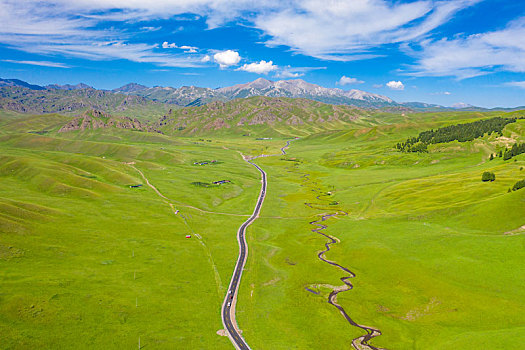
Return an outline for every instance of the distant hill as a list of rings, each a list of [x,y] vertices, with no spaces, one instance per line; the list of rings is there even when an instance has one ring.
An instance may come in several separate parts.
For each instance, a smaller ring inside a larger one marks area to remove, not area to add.
[[[112,91],[138,95],[157,101],[182,106],[198,106],[215,101],[225,101],[256,96],[304,98],[326,103],[353,105],[362,107],[375,108],[398,105],[396,102],[385,96],[374,94],[359,90],[352,90],[332,89],[309,83],[301,79],[272,81],[260,78],[251,82],[218,89],[214,89],[191,86],[184,86],[180,88],[164,87],[158,87],[147,88],[142,85],[131,83]]]
[[[404,102],[400,104],[408,108],[419,111],[441,111],[448,110],[449,108],[439,105],[435,104],[431,104],[419,102]]]
[[[91,89],[93,89],[94,88],[90,86],[83,83],[80,83],[76,85],[64,84],[66,85],[60,85],[56,84],[48,85],[44,88],[48,89],[69,90]]]
[[[254,96],[252,97],[224,102],[217,101],[201,106],[173,110],[170,114],[162,117],[154,127],[167,134],[186,135],[213,133],[230,133],[261,136],[268,135],[276,135],[297,136],[327,130],[334,130],[343,128],[357,119],[371,115],[371,112],[354,106],[331,105],[306,99],[277,97]]]
[[[44,90],[45,88],[41,86],[37,85],[30,84],[21,80],[15,79],[4,79],[0,78],[0,87],[22,87],[27,88],[33,90]]]
[[[15,112],[40,114],[45,113],[76,113],[91,109],[102,110],[106,112],[137,117],[159,117],[168,111],[171,108],[165,104],[156,102],[139,96],[114,93],[110,91],[96,90],[90,87],[85,88],[80,84],[75,87],[64,86],[59,88],[55,87],[46,89],[32,89],[21,86],[6,86],[0,87],[0,109],[10,110]]]
[[[128,93],[131,95],[137,95],[154,101],[171,104],[183,107],[188,106],[198,106],[215,101],[226,101],[231,99],[216,90],[208,88],[204,88],[192,86],[185,86],[178,88],[156,86],[151,88],[143,89]]]
[[[396,103],[388,97],[354,89],[346,91],[338,88],[327,88],[314,84],[309,83],[301,79],[273,81],[260,78],[252,82],[218,89],[218,91],[226,96],[230,99],[258,96],[304,98],[326,103],[335,104],[344,104],[365,107],[382,107],[386,105],[395,105]]]
[[[140,84],[134,83],[130,83],[118,88],[112,90],[113,92],[122,93],[130,93],[137,92],[143,90],[148,89],[148,87]]]
[[[115,117],[103,112],[95,110],[89,110],[80,116],[73,119],[59,129],[59,133],[100,129],[114,128],[148,132],[155,132],[162,133],[157,130],[151,125],[129,117]]]
[[[74,85],[67,84],[63,85],[52,84],[45,87],[35,85],[16,79],[0,79],[0,108],[27,113],[73,112],[94,108],[107,111],[132,114],[138,112],[157,116],[171,109],[182,107],[197,107],[213,102],[225,102],[241,98],[247,98],[256,96],[300,98],[336,105],[346,105],[369,109],[395,113],[430,112],[453,110],[478,111],[496,110],[509,111],[518,110],[524,107],[487,109],[461,103],[448,107],[420,102],[407,102],[399,103],[385,96],[354,89],[344,90],[337,88],[327,88],[298,79],[273,81],[261,78],[251,82],[215,89],[192,86],[183,86],[179,88],[158,86],[150,87],[135,83],[130,83],[112,90],[98,90],[88,85],[81,83]]]

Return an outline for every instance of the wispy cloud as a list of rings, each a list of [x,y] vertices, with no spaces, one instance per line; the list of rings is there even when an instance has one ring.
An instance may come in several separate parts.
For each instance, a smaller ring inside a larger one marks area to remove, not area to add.
[[[157,27],[149,26],[145,26],[140,28],[142,30],[140,31],[151,32],[158,31],[162,29],[162,27],[158,26]]]
[[[157,47],[134,42],[133,36],[140,33],[126,32],[99,24],[112,21],[129,23],[150,20],[174,18],[181,15],[183,20],[192,21],[204,18],[211,29],[235,20],[239,20],[261,30],[268,38],[265,42],[268,46],[285,45],[293,51],[325,60],[346,61],[369,59],[382,56],[373,50],[386,44],[401,43],[418,40],[447,21],[456,13],[482,0],[457,0],[453,1],[419,0],[404,3],[387,0],[332,1],[318,0],[259,1],[255,7],[253,0],[163,0],[151,1],[109,0],[105,1],[71,0],[49,0],[45,2],[38,0],[0,0],[0,42],[26,52],[61,54],[94,59],[126,59],[139,62],[149,62],[161,65],[182,67],[202,65],[201,57],[188,57],[182,53],[158,53],[153,50]],[[108,45],[103,49],[105,42],[117,42],[128,45],[123,54],[118,54]],[[187,53],[194,53],[198,49],[191,46],[181,47]],[[156,31],[159,27],[143,26],[142,31]],[[297,75],[301,72],[284,72],[280,74]]]
[[[146,62],[161,66],[176,67],[195,67],[202,66],[201,57],[197,56],[189,56],[182,53],[161,53],[156,51],[157,45],[132,42],[133,36],[138,33],[126,32],[112,27],[108,29],[99,29],[98,24],[110,18],[114,20],[125,20],[134,10],[124,6],[122,11],[112,11],[98,15],[90,14],[90,11],[100,11],[109,6],[109,2],[105,3],[74,0],[67,2],[56,0],[44,2],[33,0],[24,1],[0,0],[0,43],[22,51],[38,54],[54,56],[59,55],[82,58],[92,60],[108,60],[123,59],[135,62]],[[116,0],[114,6],[125,3]]]
[[[517,87],[525,89],[525,81],[515,81],[511,82],[508,82],[503,85],[509,86],[516,87]]]
[[[365,82],[356,78],[351,77],[347,77],[343,75],[336,83],[336,84],[344,86],[344,85],[355,84],[360,84]]]
[[[421,37],[449,20],[455,13],[476,3],[481,0],[433,1],[423,0],[404,3],[381,0],[344,1],[298,0],[289,2],[281,9],[261,13],[254,18],[254,25],[271,37],[266,43],[270,45],[284,45],[290,47],[293,51],[322,59],[344,61],[378,57],[370,50],[386,44],[407,42]]]
[[[18,64],[32,65],[39,66],[47,67],[60,68],[69,68],[71,67],[67,65],[62,63],[57,62],[43,61],[38,61],[20,60],[16,60],[4,59],[3,62],[13,63]]]
[[[406,50],[408,54],[415,56],[418,60],[416,64],[410,67],[408,74],[415,76],[454,76],[459,79],[463,79],[488,74],[499,71],[525,72],[525,17],[510,23],[505,29],[450,39],[445,38],[437,41],[425,40],[416,48],[407,46]]]
[[[185,45],[179,46],[174,43],[169,43],[166,41],[162,43],[161,47],[164,49],[177,49],[186,50],[183,52],[188,53],[196,53],[198,49],[198,47]]]
[[[293,67],[289,65],[282,67],[276,72],[275,77],[280,78],[297,78],[303,76],[307,73],[311,71],[320,70],[324,70],[328,68],[326,67]]]

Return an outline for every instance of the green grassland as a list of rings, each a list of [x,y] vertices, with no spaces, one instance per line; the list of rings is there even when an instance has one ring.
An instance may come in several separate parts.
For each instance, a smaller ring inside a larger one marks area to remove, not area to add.
[[[302,114],[304,125],[276,124],[269,127],[258,125],[207,131],[206,137],[174,132],[170,135],[115,129],[57,132],[70,118],[56,114],[28,116],[1,112],[0,121],[0,329],[3,349],[63,348],[118,349],[142,345],[149,349],[231,349],[230,340],[215,333],[222,328],[220,308],[237,256],[236,229],[252,211],[260,188],[259,173],[239,155],[275,154],[294,135],[302,138],[292,142],[288,154],[256,159],[268,174],[268,192],[260,217],[247,231],[249,254],[237,306],[237,320],[247,342],[254,349],[350,348],[351,341],[363,332],[349,325],[337,310],[326,302],[330,285],[339,286],[344,272],[317,259],[327,239],[313,232],[310,222],[327,213],[341,213],[327,220],[327,233],[340,239],[326,256],[354,272],[353,289],[339,294],[338,301],[356,322],[381,329],[383,335],[370,341],[374,346],[392,349],[519,349],[525,341],[523,263],[524,253],[525,189],[507,193],[515,182],[525,178],[525,153],[505,162],[500,158],[489,161],[489,155],[516,141],[525,141],[525,119],[505,126],[502,138],[492,134],[464,143],[454,142],[429,146],[429,153],[400,153],[394,149],[395,144],[428,129],[492,117],[503,113],[458,112],[366,115],[317,127]],[[192,182],[210,183],[217,180],[231,180],[228,184],[210,187],[193,187]],[[481,182],[484,170],[496,173],[495,182]],[[196,166],[192,163],[207,159],[220,161],[212,166]],[[140,171],[163,197],[148,186]],[[302,104],[300,111],[318,108]],[[256,140],[256,136],[274,137],[270,140]]]
[[[339,294],[339,300],[356,322],[379,328],[384,334],[372,341],[375,346],[396,349],[468,349],[520,348],[525,340],[523,309],[525,297],[523,277],[524,239],[519,229],[525,221],[525,192],[506,193],[512,184],[525,176],[525,158],[522,154],[516,161],[488,160],[489,154],[502,147],[502,139],[491,136],[469,142],[436,145],[429,154],[406,154],[393,151],[394,142],[423,128],[410,123],[405,126],[384,124],[355,130],[314,135],[295,142],[287,157],[264,159],[259,162],[278,183],[271,185],[262,216],[291,218],[287,220],[263,218],[256,222],[250,242],[252,250],[240,300],[239,324],[244,325],[246,339],[255,348],[281,349],[300,348],[338,349],[350,346],[350,341],[363,333],[347,324],[337,310],[325,302],[330,289],[321,289],[321,295],[314,295],[303,288],[316,284],[341,285],[342,272],[316,259],[316,253],[321,250],[326,239],[312,232],[309,223],[315,215],[340,211],[349,213],[328,220],[328,232],[342,240],[328,254],[328,258],[346,266],[358,276],[352,280],[355,289]],[[504,137],[522,140],[525,123],[522,119],[504,129]],[[464,115],[432,124],[432,118],[425,119],[424,128],[479,117],[479,115]],[[498,180],[490,184],[481,182],[481,175],[486,169],[495,172]],[[298,162],[283,161],[288,157],[297,158]],[[314,208],[306,207],[304,202],[313,203]],[[315,197],[330,192],[330,196]]]
[[[215,334],[222,327],[219,310],[237,254],[236,229],[246,217],[229,215],[240,213],[247,216],[258,193],[258,174],[235,153],[215,143],[203,143],[170,139],[157,134],[141,133],[116,129],[98,133],[92,131],[57,134],[53,129],[54,117],[49,117],[51,133],[43,135],[11,131],[18,120],[4,122],[0,156],[0,232],[0,263],[1,267],[0,326],[4,348],[119,348],[136,346],[140,335],[142,344],[162,348],[230,348],[229,340]],[[198,189],[189,184],[196,179],[204,181],[223,179],[226,172],[233,183],[211,189]],[[193,160],[212,156],[222,162],[212,167],[200,169],[193,166]],[[168,200],[159,197],[127,162],[132,162]],[[42,127],[39,117],[34,117],[27,128]],[[168,203],[180,212],[176,216]],[[137,184],[144,184],[141,188],[129,188]]]

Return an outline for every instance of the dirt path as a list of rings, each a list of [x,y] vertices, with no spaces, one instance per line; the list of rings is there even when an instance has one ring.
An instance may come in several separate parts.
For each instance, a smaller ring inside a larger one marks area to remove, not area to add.
[[[179,202],[179,201],[172,200],[167,197],[160,192],[156,187],[151,184],[142,171],[137,168],[131,163],[125,163],[128,165],[139,173],[148,186],[154,190],[157,194],[164,199],[172,202],[177,204],[177,206],[182,207],[193,209],[200,212],[210,214],[225,215],[230,216],[245,217],[249,217],[249,214],[241,214],[229,213],[209,211],[193,206]]]
[[[135,167],[134,162],[132,163],[125,163],[129,166],[137,171],[141,176],[149,187],[153,189],[156,194],[163,199],[165,203],[169,206],[173,213],[173,214],[182,219],[184,223],[192,233],[193,235],[203,247],[205,251],[208,258],[210,264],[213,270],[216,283],[218,296],[221,298],[224,291],[221,278],[216,265],[214,261],[212,256],[211,251],[202,238],[199,234],[197,234],[189,224],[185,215],[178,210],[168,197],[164,195],[152,184],[151,184],[142,171]],[[201,210],[195,207],[187,206],[195,209]]]

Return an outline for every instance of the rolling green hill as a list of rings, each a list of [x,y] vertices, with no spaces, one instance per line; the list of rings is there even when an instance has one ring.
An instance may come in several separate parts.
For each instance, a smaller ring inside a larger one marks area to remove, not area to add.
[[[268,188],[260,216],[247,231],[249,253],[237,304],[237,321],[248,344],[255,349],[349,349],[353,340],[363,335],[363,330],[352,326],[327,300],[349,274],[317,258],[329,239],[313,231],[315,222],[325,217],[325,233],[336,240],[326,257],[353,272],[352,289],[338,294],[337,301],[357,323],[379,329],[382,335],[369,341],[374,348],[426,350],[520,348],[524,342],[524,300],[525,188],[507,192],[518,181],[525,179],[525,154],[490,159],[490,155],[525,141],[525,120],[519,119],[496,132],[469,139],[429,143],[427,153],[400,153],[394,146],[425,131],[499,117],[521,117],[523,113],[480,112],[396,113],[330,105],[303,99],[255,97],[174,110],[147,123],[103,110],[67,114],[25,114],[0,109],[0,335],[5,349],[119,349],[140,346],[153,349],[232,349],[230,341],[216,332],[223,328],[219,311],[237,258],[236,230],[252,212],[260,187],[260,174],[240,156],[273,155],[253,160],[268,173]],[[495,182],[480,181],[485,171],[495,173]],[[231,181],[219,186],[197,186],[219,180]],[[285,156],[279,149],[296,135]],[[59,132],[67,125],[73,126],[66,132]]]
[[[155,126],[167,134],[188,136],[203,134],[217,134],[221,135],[236,134],[267,137],[290,136],[300,136],[328,130],[336,130],[344,128],[352,124],[359,118],[372,115],[372,112],[351,106],[342,106],[330,105],[310,100],[274,97],[263,97],[259,96],[225,102],[213,102],[203,106],[185,108],[172,111],[171,115],[161,118]]]

